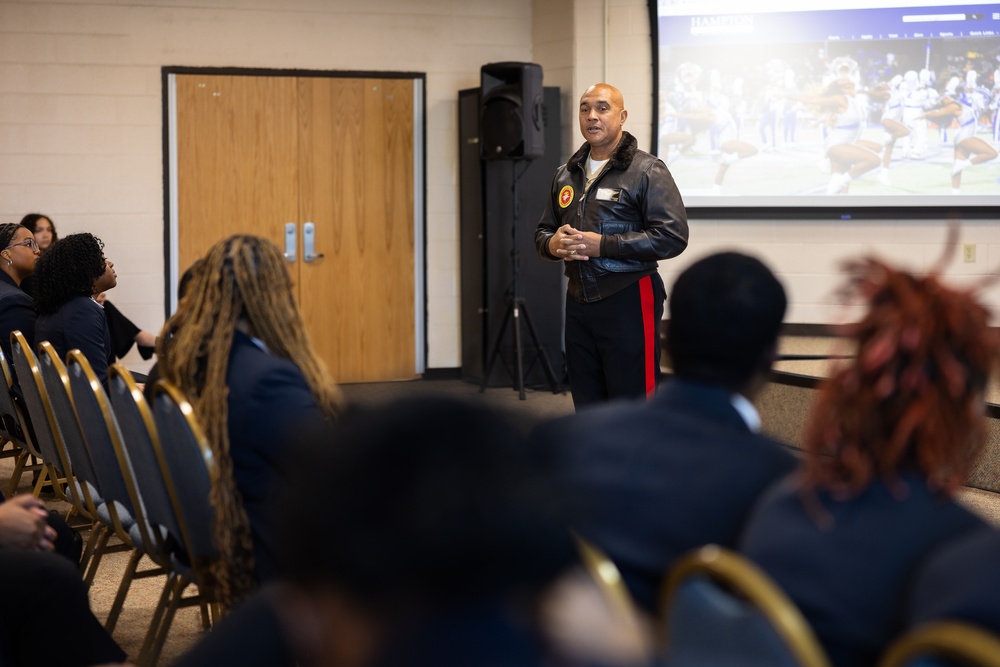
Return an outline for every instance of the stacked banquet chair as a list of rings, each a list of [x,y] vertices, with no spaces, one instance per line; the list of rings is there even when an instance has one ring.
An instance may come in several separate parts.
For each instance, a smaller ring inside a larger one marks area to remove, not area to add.
[[[90,533],[85,546],[80,566],[85,573],[91,570],[88,566],[94,555],[102,530],[97,506],[104,502],[89,483],[78,483],[74,475],[74,467],[60,433],[52,405],[45,387],[37,360],[26,339],[20,331],[12,331],[11,336],[12,362],[17,374],[36,441],[37,450],[40,454],[43,466],[35,485],[34,494],[38,496],[44,483],[48,479],[57,498],[70,503],[71,508],[67,516],[68,522],[74,514],[84,521],[73,526],[82,533],[89,529]],[[79,460],[80,469],[94,470],[88,461]]]
[[[8,361],[0,348],[0,380],[5,384],[6,390],[0,384],[0,438],[5,439],[4,448],[0,453],[0,458],[15,456],[14,469],[4,493],[5,498],[11,497],[17,488],[24,471],[40,471],[43,467],[41,455],[32,440],[30,423],[20,406],[13,399],[13,378]],[[28,463],[29,457],[34,463]],[[5,447],[9,443],[11,448]]]
[[[897,639],[888,647],[878,663],[878,667],[953,667],[958,664],[967,667],[1000,667],[1000,637],[985,629],[967,622],[955,620],[942,620],[928,623],[909,631]]]
[[[177,609],[195,604],[201,607],[203,627],[218,619],[219,610],[212,595],[209,572],[217,557],[213,536],[214,510],[208,498],[218,475],[212,454],[187,402],[174,390],[159,389],[155,394],[156,420],[129,371],[118,363],[110,368],[108,388],[112,409],[117,419],[148,521],[153,525],[162,526],[178,546],[171,554],[171,567],[138,659],[140,665],[156,664]],[[185,597],[184,592],[193,582],[198,593]]]
[[[91,536],[93,547],[89,565],[84,574],[84,582],[90,587],[105,553],[125,550],[132,547],[127,533],[135,524],[132,513],[118,511],[119,507],[110,501],[102,478],[98,473],[80,426],[70,393],[69,379],[65,366],[50,342],[43,341],[38,344],[37,362],[54,421],[52,431],[65,448],[72,471],[78,482],[76,486],[82,494],[91,499],[98,521],[93,525]],[[112,546],[108,546],[111,536],[118,536],[121,540]]]
[[[715,545],[708,545],[682,557],[671,567],[664,585],[659,623],[659,649],[666,667],[829,667],[829,660],[811,628],[799,610],[767,575],[741,555]]]
[[[103,387],[85,356],[78,350],[71,350],[67,355],[66,374],[74,409],[99,481],[101,492],[110,509],[108,513],[112,519],[111,531],[132,551],[114,601],[105,623],[108,632],[113,632],[133,580],[167,574],[172,569],[170,537],[162,526],[155,526],[149,522],[130,459],[116,418]],[[148,556],[155,566],[142,570],[138,569],[143,556]]]

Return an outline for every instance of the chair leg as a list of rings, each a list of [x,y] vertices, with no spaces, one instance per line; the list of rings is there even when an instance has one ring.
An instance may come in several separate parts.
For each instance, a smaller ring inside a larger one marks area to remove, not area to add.
[[[97,531],[100,535],[97,539],[97,543],[91,553],[90,563],[83,578],[84,585],[89,588],[94,581],[94,577],[97,573],[97,566],[101,564],[101,560],[108,545],[108,540],[111,539],[111,530],[102,523],[95,523],[91,530]]]
[[[176,611],[183,599],[183,592],[191,581],[180,575],[177,579],[170,601],[153,645],[150,664],[154,666],[157,664],[175,615]]]
[[[167,577],[160,597],[154,610],[154,613],[139,653],[138,664],[143,667],[147,667],[152,664],[150,653],[156,640],[161,622],[175,586],[175,581],[183,578],[175,573],[170,573]]]
[[[90,532],[87,537],[85,543],[79,566],[82,577],[86,573],[90,560],[93,555],[96,543],[99,537],[99,527],[91,525]],[[73,528],[82,534],[84,528],[81,526]]]
[[[18,452],[12,474],[4,493],[4,498],[12,498],[19,483],[29,455],[27,450],[23,449]]]
[[[41,469],[33,490],[33,496],[36,498],[40,497],[42,487],[49,475],[49,468],[47,465],[43,465]],[[53,482],[53,488],[55,485]]]
[[[129,589],[139,563],[142,557],[142,553],[136,549],[132,553],[123,575],[119,588],[108,616],[105,622],[105,628],[109,634],[113,633],[115,627]]]

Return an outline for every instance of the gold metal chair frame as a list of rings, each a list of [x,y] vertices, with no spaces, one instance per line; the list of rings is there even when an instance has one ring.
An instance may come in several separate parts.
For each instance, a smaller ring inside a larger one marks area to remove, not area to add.
[[[195,595],[183,597],[184,590],[192,583],[196,583],[189,574],[174,571],[169,573],[137,661],[141,665],[156,665],[177,609],[200,605],[203,627],[208,629],[222,616],[222,609],[214,601],[206,599],[200,587]],[[150,406],[127,368],[117,363],[110,367],[109,372],[123,381],[132,397],[147,429],[167,490],[181,534],[178,538],[182,540],[186,551],[191,543],[190,533],[181,506]],[[217,483],[219,473],[213,455],[201,430],[194,418],[193,410],[187,400],[174,387],[164,386],[166,381],[160,381],[154,389],[154,398],[159,392],[167,391],[186,418],[199,443],[212,485]],[[206,564],[193,562],[191,566],[197,575]]]
[[[573,533],[573,535],[583,565],[587,572],[595,581],[616,614],[623,620],[630,623],[638,622],[640,613],[616,565],[603,551],[587,540]]]
[[[693,575],[705,575],[748,601],[761,612],[784,642],[798,662],[804,667],[830,667],[830,662],[809,624],[795,605],[771,579],[753,563],[736,553],[716,545],[708,545],[700,548],[680,559],[670,570],[661,595],[661,617],[657,625],[660,634],[659,644],[664,650],[669,644],[669,630],[667,616],[676,593],[683,582]]]
[[[73,485],[78,491],[83,499],[89,515],[93,521],[91,532],[89,556],[89,564],[84,573],[85,584],[89,587],[95,578],[97,570],[105,554],[131,549],[131,540],[112,502],[105,504],[112,522],[110,526],[100,521],[96,506],[87,484],[81,481]],[[48,360],[56,374],[69,401],[72,414],[64,416],[71,420],[79,431],[82,442],[86,448],[86,439],[76,413],[67,369],[54,347],[47,341],[43,341],[38,344],[39,356]],[[50,425],[58,448],[66,454],[67,470],[72,470],[72,457],[64,439],[63,429],[52,405],[52,399],[46,387],[42,397],[50,418]],[[119,538],[120,544],[109,545],[110,538],[114,535]],[[42,361],[35,359],[39,366],[39,373],[44,386],[44,376],[40,367]]]
[[[90,529],[90,534],[86,541],[79,569],[92,578],[84,580],[88,587],[92,580],[93,570],[90,566],[98,543],[105,528],[98,519],[97,510],[86,484],[77,484],[65,446],[62,441],[52,406],[43,381],[37,358],[21,331],[12,331],[11,336],[12,350],[19,349],[26,363],[26,369],[17,368],[22,372],[22,391],[25,384],[32,383],[39,395],[41,411],[46,424],[36,423],[42,419],[32,419],[35,429],[50,428],[55,452],[55,459],[42,455],[43,467],[34,488],[33,495],[38,497],[47,478],[51,481],[53,490],[58,499],[71,503],[71,507],[66,517],[68,522],[74,513],[84,520],[85,524],[73,526],[78,530]]]
[[[131,468],[111,406],[104,389],[84,354],[77,348],[67,354],[67,374],[71,368],[79,368],[90,389],[104,421],[129,499],[145,551],[139,549],[132,541],[131,536],[122,524],[113,503],[109,503],[114,523],[114,531],[121,541],[133,549],[105,624],[106,629],[110,634],[114,630],[133,580],[169,574],[170,560],[161,536],[156,530],[150,531],[148,522],[144,514],[142,499]],[[137,570],[143,555],[148,555],[157,566],[143,570]],[[87,432],[81,419],[80,429],[86,441]],[[70,392],[76,406],[77,398]]]
[[[1,349],[0,351],[0,366],[9,399],[5,404],[10,408],[10,416],[21,431],[23,438],[17,438],[15,434],[4,432],[4,437],[13,445],[13,449],[0,451],[0,458],[15,456],[13,472],[4,492],[4,497],[9,498],[14,495],[24,471],[41,471],[44,467],[43,458],[32,441],[28,421],[23,412],[21,406],[14,401],[12,393],[14,383],[9,363]],[[33,463],[28,463],[28,458],[32,458]],[[0,391],[3,391],[3,385],[0,385]]]
[[[916,628],[896,639],[888,648],[878,663],[878,667],[904,667],[911,660],[920,656],[936,656],[947,659],[956,659],[968,664],[980,667],[1000,667],[1000,637],[986,630],[965,622],[950,620],[944,620],[929,623]]]

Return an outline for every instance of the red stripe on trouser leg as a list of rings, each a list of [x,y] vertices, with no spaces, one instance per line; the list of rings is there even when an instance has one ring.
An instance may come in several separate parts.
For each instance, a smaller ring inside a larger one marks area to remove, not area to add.
[[[656,337],[656,324],[654,320],[655,306],[651,278],[645,275],[639,282],[642,319],[642,323],[644,334],[644,352],[645,386],[647,397],[651,397],[656,391],[656,357],[655,353]]]

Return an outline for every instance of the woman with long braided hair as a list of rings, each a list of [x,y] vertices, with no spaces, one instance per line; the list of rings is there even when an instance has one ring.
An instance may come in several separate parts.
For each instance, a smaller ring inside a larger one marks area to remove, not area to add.
[[[292,283],[281,251],[268,240],[248,235],[234,235],[215,244],[192,273],[175,314],[165,324],[157,342],[158,374],[181,390],[191,402],[215,454],[222,475],[211,500],[216,510],[216,541],[221,557],[213,573],[223,604],[235,604],[260,582],[275,578],[273,527],[268,520],[267,494],[283,463],[284,446],[293,430],[335,418],[341,404],[340,392],[311,346],[292,291]]]
[[[958,289],[945,285],[936,269],[928,275],[910,274],[871,257],[850,264],[846,294],[859,297],[867,309],[861,320],[842,329],[856,347],[856,355],[822,384],[804,439],[806,455],[798,475],[766,496],[749,521],[742,544],[743,551],[769,573],[801,609],[837,667],[874,665],[885,645],[901,632],[911,578],[922,561],[937,548],[984,526],[984,522],[954,501],[955,490],[965,482],[984,443],[984,394],[998,357],[998,337],[989,326],[990,315],[974,288]]]

